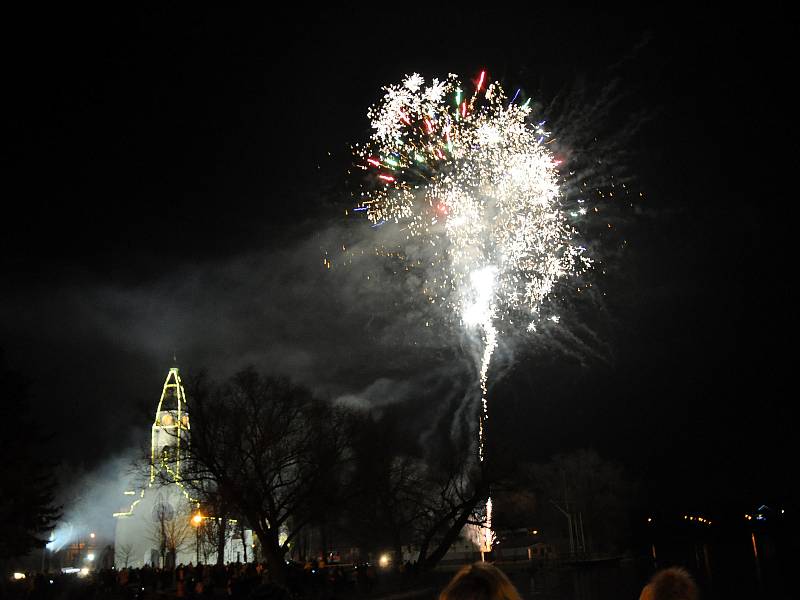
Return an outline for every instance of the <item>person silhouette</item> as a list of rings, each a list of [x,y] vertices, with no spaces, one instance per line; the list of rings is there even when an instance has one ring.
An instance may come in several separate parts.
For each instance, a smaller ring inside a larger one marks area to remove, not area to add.
[[[642,590],[638,600],[699,600],[699,592],[696,583],[690,574],[684,569],[680,567],[673,567],[657,571]]]
[[[482,562],[477,562],[461,569],[439,595],[439,600],[521,600],[520,594],[505,574],[499,569],[488,563]]]

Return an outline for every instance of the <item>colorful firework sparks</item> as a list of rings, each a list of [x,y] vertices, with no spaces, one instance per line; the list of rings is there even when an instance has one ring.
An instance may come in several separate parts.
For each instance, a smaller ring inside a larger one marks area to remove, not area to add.
[[[498,83],[487,84],[482,72],[473,93],[466,96],[455,74],[427,85],[419,74],[410,75],[399,85],[386,86],[384,98],[367,112],[374,132],[369,142],[355,150],[362,166],[372,173],[372,185],[363,191],[356,211],[362,211],[374,225],[394,223],[404,231],[407,239],[430,244],[424,289],[431,302],[443,304],[467,327],[483,327],[489,321],[510,324],[522,322],[535,329],[542,303],[560,281],[589,267],[591,263],[562,210],[557,168],[559,164],[548,147],[549,135],[540,124],[529,124],[530,107],[509,102]]]
[[[455,74],[443,80],[433,79],[428,85],[419,74],[408,75],[401,84],[386,86],[383,98],[367,112],[374,132],[367,143],[355,149],[360,166],[372,175],[356,210],[365,214],[374,227],[395,223],[414,247],[424,246],[429,250],[407,258],[423,272],[425,294],[469,330],[479,332],[483,349],[479,368],[481,395],[478,454],[484,461],[484,425],[488,417],[487,376],[492,354],[498,343],[498,330],[520,326],[535,330],[544,300],[552,294],[558,282],[589,268],[591,263],[563,211],[557,161],[547,145],[551,138],[542,123],[531,123],[529,102],[516,104],[519,89],[510,102],[498,82],[487,84],[486,72],[482,72],[470,93],[466,93]],[[491,501],[487,505],[487,520],[491,520]]]

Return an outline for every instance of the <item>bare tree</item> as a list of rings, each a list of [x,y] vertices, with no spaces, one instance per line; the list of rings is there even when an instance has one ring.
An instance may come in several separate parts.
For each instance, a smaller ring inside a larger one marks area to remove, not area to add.
[[[188,517],[188,511],[177,510],[168,502],[159,497],[153,509],[153,524],[151,532],[151,540],[157,544],[161,561],[161,567],[173,566],[178,553],[188,548],[193,537],[192,527]]]
[[[206,505],[210,507],[208,512],[212,515],[226,514],[222,517],[218,516],[210,516],[205,518],[199,531],[200,541],[200,548],[204,563],[208,563],[211,556],[215,556],[215,561],[218,566],[224,564],[225,556],[225,549],[230,541],[233,539],[234,529],[237,524],[235,521],[231,521],[227,516],[227,511],[221,510],[214,510],[212,505]]]
[[[482,522],[481,501],[488,497],[488,487],[484,482],[484,473],[472,451],[469,439],[453,440],[448,430],[424,457],[413,455],[421,449],[408,446],[407,440],[396,431],[392,422],[377,422],[368,417],[361,421],[356,449],[359,494],[351,506],[351,520],[361,532],[362,543],[370,547],[392,545],[397,559],[401,558],[403,545],[415,545],[420,549],[418,563],[422,569],[432,569],[443,557],[462,532],[465,524]]]
[[[283,379],[260,375],[253,369],[245,369],[221,385],[213,385],[201,376],[194,381],[191,391],[193,417],[189,453],[191,466],[185,477],[196,482],[213,482],[220,494],[236,512],[244,517],[257,535],[272,577],[279,583],[285,581],[285,552],[299,531],[315,517],[308,505],[327,492],[326,484],[341,466],[345,457],[347,434],[347,420],[344,411],[316,399],[306,390]]]
[[[618,552],[629,542],[630,526],[629,517],[637,501],[638,495],[637,489],[620,465],[602,458],[592,448],[558,455],[546,463],[529,466],[529,471],[532,483],[541,499],[539,512],[543,521],[555,531],[566,531],[565,541],[569,540],[573,552]]]
[[[124,564],[123,565],[124,568],[127,568],[128,564],[133,553],[133,544],[122,544],[117,548],[116,553]]]
[[[489,497],[489,484],[481,465],[474,461],[455,456],[439,465],[429,465],[425,477],[426,490],[424,504],[424,518],[420,519],[418,529],[420,551],[418,561],[421,569],[427,570],[433,569],[445,555],[467,524],[485,525],[485,516],[481,512],[481,505]]]

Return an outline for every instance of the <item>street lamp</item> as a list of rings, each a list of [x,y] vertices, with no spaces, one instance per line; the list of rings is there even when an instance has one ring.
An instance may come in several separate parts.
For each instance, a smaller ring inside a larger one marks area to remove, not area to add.
[[[191,520],[192,524],[195,528],[196,532],[196,564],[199,564],[199,535],[200,527],[203,521],[203,516],[198,509],[198,512],[193,516]]]

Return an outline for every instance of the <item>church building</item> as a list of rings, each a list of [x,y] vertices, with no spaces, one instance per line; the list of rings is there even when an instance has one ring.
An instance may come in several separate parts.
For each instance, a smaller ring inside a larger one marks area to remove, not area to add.
[[[149,480],[141,489],[125,491],[126,499],[125,508],[113,515],[116,519],[115,550],[115,565],[117,569],[147,566],[170,568],[179,564],[216,563],[216,549],[212,529],[218,526],[213,515],[203,514],[201,504],[192,497],[190,489],[182,481],[191,429],[188,404],[177,366],[168,371],[151,429],[150,467]],[[236,562],[252,556],[252,532],[238,526],[230,520],[223,562]]]

